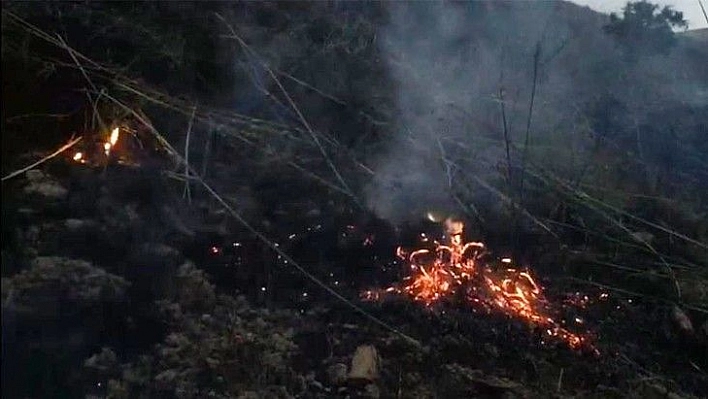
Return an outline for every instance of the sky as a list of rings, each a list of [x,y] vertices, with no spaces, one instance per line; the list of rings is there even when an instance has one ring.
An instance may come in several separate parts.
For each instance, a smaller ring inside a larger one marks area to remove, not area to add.
[[[658,4],[662,7],[666,5],[672,6],[675,10],[683,12],[685,18],[689,23],[689,29],[708,28],[708,22],[706,21],[699,4],[699,0],[650,0],[653,4]],[[620,13],[622,9],[628,0],[570,0],[578,5],[586,5],[597,11],[606,13],[615,12]],[[708,12],[708,0],[702,0],[707,12]]]

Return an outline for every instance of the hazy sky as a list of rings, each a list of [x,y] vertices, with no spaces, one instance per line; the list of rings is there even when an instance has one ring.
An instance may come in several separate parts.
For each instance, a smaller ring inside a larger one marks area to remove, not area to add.
[[[668,5],[672,6],[675,10],[683,12],[685,18],[689,23],[689,29],[708,28],[708,23],[705,19],[701,10],[698,0],[650,0],[650,2],[663,6]],[[575,3],[588,6],[594,10],[607,13],[612,12],[620,12],[627,0],[570,0]],[[708,10],[708,0],[702,0],[704,7]]]

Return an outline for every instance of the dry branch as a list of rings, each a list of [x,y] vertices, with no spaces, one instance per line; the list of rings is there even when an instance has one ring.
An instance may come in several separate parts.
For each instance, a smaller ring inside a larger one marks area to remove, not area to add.
[[[71,140],[67,143],[51,154],[43,158],[38,161],[27,166],[19,170],[13,172],[3,177],[2,178],[2,182],[6,181],[30,170],[55,157],[72,147],[80,141],[82,140],[82,137],[78,137]]]

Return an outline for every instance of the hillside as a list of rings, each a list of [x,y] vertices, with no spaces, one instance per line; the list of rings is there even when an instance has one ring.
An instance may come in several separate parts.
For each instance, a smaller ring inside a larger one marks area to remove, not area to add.
[[[635,398],[708,396],[708,310],[708,68],[707,30],[680,32],[676,15],[641,1],[634,16],[613,18],[566,1],[522,2],[39,2],[7,1],[2,4],[2,204],[3,397],[218,398],[460,398]]]

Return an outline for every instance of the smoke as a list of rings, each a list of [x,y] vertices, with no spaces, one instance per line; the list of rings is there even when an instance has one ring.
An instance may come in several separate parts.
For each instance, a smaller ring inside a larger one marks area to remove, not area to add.
[[[533,49],[533,42],[541,37],[553,7],[530,7],[523,20],[506,5],[480,2],[453,3],[414,2],[410,3],[392,3],[390,7],[390,22],[380,36],[380,45],[396,87],[398,134],[389,152],[375,162],[378,179],[368,187],[368,204],[383,217],[398,221],[421,217],[430,209],[450,213],[459,211],[452,195],[454,188],[451,153],[456,151],[450,143],[474,147],[465,152],[470,156],[484,157],[472,173],[480,173],[489,160],[501,154],[501,147],[481,143],[484,136],[498,129],[498,93],[500,85],[510,86],[511,109],[516,107],[515,101],[528,93],[528,70],[517,67],[517,63],[530,60],[528,49],[517,52],[527,42]],[[514,116],[514,123],[522,121]],[[519,4],[520,9],[529,8]]]
[[[705,68],[698,67],[694,60],[706,60],[706,54],[696,57],[695,47],[678,46],[669,54],[648,57],[635,65],[623,63],[621,50],[602,28],[608,21],[606,16],[567,2],[391,2],[389,6],[390,21],[379,33],[378,44],[396,88],[396,134],[387,153],[373,161],[377,178],[366,189],[368,205],[382,217],[398,222],[422,217],[429,209],[459,214],[459,182],[471,182],[470,175],[502,187],[498,164],[506,162],[500,106],[500,89],[504,94],[509,139],[519,148],[524,142],[533,78],[535,50],[539,50],[535,100],[529,136],[534,155],[548,163],[561,165],[583,161],[569,157],[589,157],[592,131],[588,126],[587,108],[603,96],[615,97],[625,105],[635,122],[642,124],[653,113],[672,103],[704,105],[707,82]],[[465,188],[464,200],[480,209],[497,212],[500,200],[482,187],[473,185]],[[519,163],[520,155],[512,151],[512,163]]]

